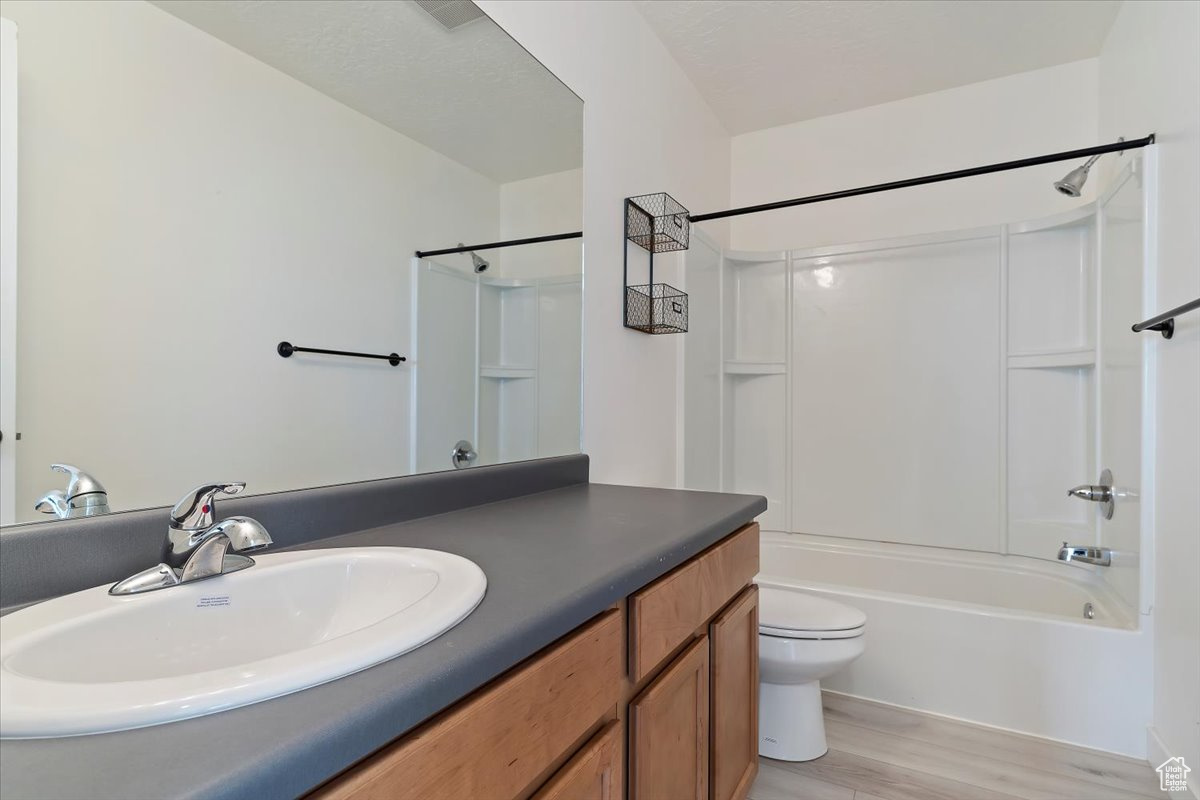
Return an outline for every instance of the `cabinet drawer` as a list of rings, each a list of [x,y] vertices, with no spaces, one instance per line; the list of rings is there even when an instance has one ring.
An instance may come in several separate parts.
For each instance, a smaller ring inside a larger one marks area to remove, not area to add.
[[[534,795],[533,800],[619,800],[623,791],[623,727],[620,720],[614,720],[595,736]]]
[[[667,657],[685,642],[747,584],[759,570],[759,526],[753,522],[680,567],[632,595],[629,600],[630,631],[629,650],[629,671],[635,683],[651,672]]]
[[[423,800],[459,800],[475,797],[503,800],[519,796],[598,721],[614,710],[621,690],[622,670],[620,658],[623,621],[620,612],[612,609],[408,735],[309,795],[320,800],[397,800],[402,797]]]

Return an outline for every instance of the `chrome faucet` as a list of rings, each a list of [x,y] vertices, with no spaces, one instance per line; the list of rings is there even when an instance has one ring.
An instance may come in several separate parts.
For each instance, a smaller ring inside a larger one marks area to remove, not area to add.
[[[34,506],[35,510],[47,514],[52,514],[61,519],[94,516],[109,513],[108,496],[105,488],[99,481],[79,468],[69,464],[51,464],[51,470],[69,475],[67,490],[54,489],[48,492],[40,498]]]
[[[1116,495],[1112,472],[1106,468],[1102,471],[1099,483],[1094,485],[1086,484],[1077,486],[1069,489],[1067,495],[1100,504],[1101,512],[1106,520],[1111,520],[1114,514]]]
[[[1058,553],[1057,559],[1068,562],[1072,561],[1106,567],[1110,566],[1112,553],[1111,549],[1086,546],[1077,546],[1071,545],[1064,541]]]
[[[228,551],[249,552],[264,549],[273,543],[271,537],[260,523],[249,517],[235,516],[214,524],[215,496],[219,493],[236,494],[246,487],[244,482],[202,485],[191,491],[172,508],[166,537],[162,551],[162,563],[134,575],[114,585],[108,592],[113,595],[133,594],[165,588],[234,572],[251,567],[255,563],[252,558]]]

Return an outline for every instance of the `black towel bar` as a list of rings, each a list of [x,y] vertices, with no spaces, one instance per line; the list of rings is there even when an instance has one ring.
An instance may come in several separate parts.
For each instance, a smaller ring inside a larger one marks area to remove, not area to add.
[[[1169,339],[1173,337],[1174,329],[1174,318],[1188,312],[1200,308],[1200,298],[1197,299],[1156,316],[1133,325],[1132,332],[1139,332],[1148,330],[1160,332],[1164,338]]]
[[[277,346],[277,353],[282,357],[287,358],[297,352],[315,353],[329,355],[386,360],[393,366],[397,366],[402,362],[407,361],[406,357],[401,356],[394,352],[386,355],[326,349],[295,346],[286,341],[281,341]]]

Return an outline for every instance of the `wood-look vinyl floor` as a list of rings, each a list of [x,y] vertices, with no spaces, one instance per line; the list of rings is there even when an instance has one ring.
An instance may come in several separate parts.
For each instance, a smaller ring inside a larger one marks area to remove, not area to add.
[[[1149,798],[1182,800],[1187,795],[1162,793],[1156,772],[1146,762],[1047,740],[966,723],[837,694],[824,693],[826,732],[830,750],[824,757],[808,762],[794,763],[761,759],[758,777],[749,794],[750,800],[1142,800]]]

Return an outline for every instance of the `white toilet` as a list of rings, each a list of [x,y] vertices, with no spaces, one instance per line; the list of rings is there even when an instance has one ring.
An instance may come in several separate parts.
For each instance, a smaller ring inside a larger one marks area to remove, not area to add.
[[[764,757],[788,761],[805,761],[821,757],[827,750],[819,681],[839,671],[863,653],[866,615],[858,609],[804,592],[760,586],[759,603],[759,668],[760,672],[759,753]]]

